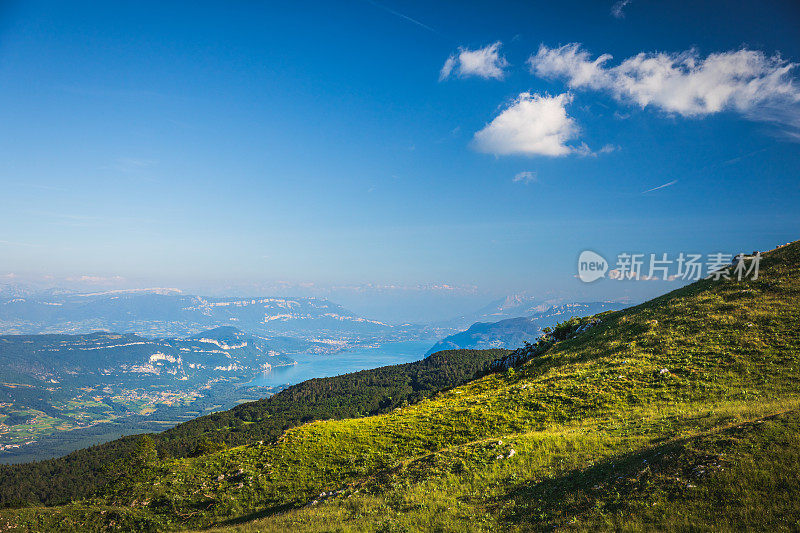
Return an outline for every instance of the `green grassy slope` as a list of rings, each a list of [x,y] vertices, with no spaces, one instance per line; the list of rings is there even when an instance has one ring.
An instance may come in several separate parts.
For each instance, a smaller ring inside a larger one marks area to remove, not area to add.
[[[287,429],[313,420],[348,418],[386,412],[399,406],[416,402],[441,390],[462,384],[472,379],[492,361],[507,354],[508,350],[447,350],[415,362],[372,369],[333,377],[313,379],[292,386],[268,398],[240,405],[230,410],[197,418],[153,436],[153,443],[159,456],[176,458],[194,456],[216,449],[259,441],[272,442]],[[135,460],[140,437],[128,437],[74,452],[60,458],[26,464],[0,465],[0,507],[10,507],[38,503],[49,505],[64,503],[86,497],[100,491],[122,471],[129,471],[128,458]]]
[[[147,449],[141,451],[143,468],[133,476],[122,476],[104,496],[58,508],[5,511],[0,520],[22,528],[99,529],[111,526],[150,528],[216,526],[240,531],[330,530],[393,531],[420,530],[481,531],[571,528],[588,530],[623,527],[737,529],[742,525],[765,530],[799,528],[797,450],[800,396],[800,246],[796,243],[765,255],[758,281],[701,281],[637,307],[578,321],[572,325],[596,322],[595,326],[551,346],[520,367],[487,376],[414,404],[377,416],[344,420],[318,421],[288,430],[274,445],[253,443],[194,458],[154,460]]]

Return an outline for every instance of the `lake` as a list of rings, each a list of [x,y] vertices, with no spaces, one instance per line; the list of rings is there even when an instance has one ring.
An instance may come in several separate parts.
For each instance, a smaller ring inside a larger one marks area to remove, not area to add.
[[[276,387],[294,384],[313,378],[337,376],[343,374],[390,365],[406,363],[420,360],[436,341],[404,341],[387,343],[375,348],[365,348],[342,352],[330,355],[314,355],[308,354],[291,356],[297,361],[296,365],[273,368],[246,384],[250,386]]]

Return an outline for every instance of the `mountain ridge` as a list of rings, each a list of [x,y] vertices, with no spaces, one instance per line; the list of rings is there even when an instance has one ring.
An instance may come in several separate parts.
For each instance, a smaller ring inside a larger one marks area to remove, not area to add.
[[[429,349],[428,354],[445,349],[461,349],[514,348],[535,340],[542,334],[544,329],[571,318],[590,315],[609,310],[618,310],[627,306],[614,302],[578,302],[556,305],[536,304],[536,311],[524,316],[509,318],[494,322],[476,321],[465,330],[446,337],[435,344]],[[530,303],[532,299],[527,302],[521,297],[512,296],[507,298],[498,313],[505,312],[513,313],[519,311],[521,307],[531,312]],[[493,303],[483,309],[498,309]],[[503,306],[508,302],[512,303],[508,306]]]
[[[252,333],[267,335],[287,335],[310,339],[322,335],[332,339],[352,337],[357,334],[366,335],[390,334],[394,328],[382,322],[361,317],[326,299],[310,297],[210,297],[186,294],[174,289],[134,289],[88,293],[64,292],[39,292],[29,295],[8,295],[0,299],[0,333],[10,334],[83,333],[100,330],[156,336],[186,336],[219,326],[232,325]]]

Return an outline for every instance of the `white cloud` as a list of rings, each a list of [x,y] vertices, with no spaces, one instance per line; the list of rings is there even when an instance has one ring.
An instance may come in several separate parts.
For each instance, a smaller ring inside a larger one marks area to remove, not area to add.
[[[601,154],[605,154],[610,153],[616,151],[620,147],[609,144],[605,144],[597,153]]]
[[[612,6],[611,13],[615,18],[624,18],[625,15],[624,10],[631,1],[632,0],[619,0]]]
[[[497,155],[506,155],[517,154],[533,156],[563,156],[582,150],[566,144],[577,136],[579,129],[574,120],[567,113],[566,106],[571,100],[571,96],[566,93],[554,96],[525,93],[520,94],[510,105],[488,124],[474,135],[473,146],[476,150]]]
[[[516,174],[513,178],[513,182],[519,182],[527,184],[537,182],[538,178],[536,172],[528,171],[523,171]]]
[[[508,62],[500,53],[501,42],[498,41],[483,48],[472,50],[460,47],[458,53],[451,55],[445,62],[440,72],[440,81],[446,79],[452,75],[460,77],[476,76],[486,79],[492,78],[501,80],[505,75],[504,69],[508,66]]]
[[[596,151],[591,150],[589,146],[585,143],[581,143],[578,147],[574,147],[573,152],[577,154],[582,156],[597,157],[598,155],[607,154],[615,151],[620,148],[611,144],[606,144]]]
[[[453,69],[457,63],[456,57],[452,54],[445,62],[440,72],[439,80],[441,81],[449,77]]]
[[[543,77],[565,79],[571,88],[586,88],[611,93],[618,101],[632,103],[642,108],[651,106],[667,112],[687,116],[702,116],[726,110],[734,110],[753,120],[775,121],[774,109],[779,108],[790,113],[782,123],[791,124],[799,114],[800,90],[789,73],[798,65],[785,61],[778,56],[768,57],[763,52],[744,49],[712,54],[702,58],[695,49],[677,53],[641,53],[626,59],[616,66],[606,66],[613,56],[604,54],[592,60],[588,52],[582,49],[577,42],[553,49],[542,45],[536,55],[528,59],[532,72]]]

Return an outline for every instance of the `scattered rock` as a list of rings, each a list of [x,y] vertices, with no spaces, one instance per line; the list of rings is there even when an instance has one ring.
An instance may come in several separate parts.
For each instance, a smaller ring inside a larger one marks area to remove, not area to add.
[[[570,339],[598,325],[601,320],[595,319],[578,324],[565,323],[565,328],[557,328],[540,336],[537,342],[533,344],[528,343],[523,347],[516,350],[505,357],[492,362],[488,369],[493,372],[502,372],[520,366],[533,358],[539,356],[548,350],[554,343]]]

